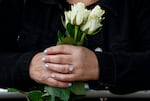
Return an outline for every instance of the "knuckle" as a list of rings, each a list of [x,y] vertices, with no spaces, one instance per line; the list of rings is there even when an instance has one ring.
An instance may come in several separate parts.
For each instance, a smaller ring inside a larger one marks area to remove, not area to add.
[[[62,67],[61,72],[66,73],[66,71],[65,67]]]
[[[53,82],[53,85],[57,87],[59,87],[59,83],[55,82]]]
[[[60,63],[64,60],[63,59],[61,55],[59,58],[58,57],[56,61]]]
[[[64,88],[68,86],[67,83],[62,83],[64,82],[60,83],[59,82],[60,87]]]
[[[63,69],[64,72],[67,73],[69,72],[69,68],[68,70],[69,67],[66,65]]]
[[[79,80],[80,80],[81,77],[82,76],[76,73],[76,74],[72,76],[74,77],[72,77],[74,81]]]
[[[55,82],[51,83],[52,86],[64,88],[67,87],[67,84],[62,82],[54,81]]]
[[[60,76],[60,80],[65,80],[67,79],[63,76]]]
[[[41,77],[40,81],[44,81],[42,82],[46,81],[47,77],[45,75],[41,75]]]
[[[59,49],[63,51],[65,51],[65,45],[60,45]]]
[[[74,81],[75,80],[75,76],[68,76],[67,80],[70,81]]]
[[[48,85],[56,87],[59,87],[59,83],[58,85],[57,81],[53,80],[50,78],[51,79],[47,79],[47,81],[46,81]]]
[[[51,61],[51,57],[47,56],[45,56],[45,62],[50,61]]]

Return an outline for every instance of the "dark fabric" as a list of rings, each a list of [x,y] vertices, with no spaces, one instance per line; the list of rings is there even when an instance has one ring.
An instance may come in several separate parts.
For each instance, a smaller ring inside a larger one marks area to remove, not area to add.
[[[106,11],[103,29],[102,29],[101,33],[99,33],[98,39],[95,39],[95,41],[91,42],[94,38],[91,40],[89,40],[89,45],[95,49],[98,45],[94,44],[98,42],[96,40],[103,40],[99,42],[99,46],[100,47],[102,48],[103,52],[97,54],[97,56],[99,60],[100,74],[99,81],[95,81],[95,84],[90,82],[90,84],[93,89],[98,89],[102,87],[100,86],[103,86],[108,89],[115,93],[128,93],[140,90],[150,89],[150,80],[148,79],[149,75],[150,67],[150,29],[150,7],[147,0],[100,0],[100,3],[102,6]]]
[[[106,10],[105,17],[103,24],[103,28],[100,33],[93,36],[86,37],[89,39],[85,42],[85,46],[94,51],[94,48],[101,47],[104,51],[96,54],[99,61],[100,73],[99,80],[95,81],[89,81],[90,87],[94,89],[106,89],[106,88],[115,93],[128,93],[140,90],[150,89],[150,81],[148,78],[150,75],[149,71],[150,63],[150,24],[150,8],[148,0],[101,0],[96,4],[101,4],[102,8]],[[20,85],[19,83],[25,84],[29,83],[29,87],[33,87],[34,83],[30,78],[28,72],[28,68],[30,61],[34,54],[48,47],[56,44],[57,36],[57,31],[63,29],[60,18],[63,13],[64,8],[69,8],[65,5],[67,4],[59,5],[66,2],[62,2],[53,0],[51,0],[55,2],[50,2],[50,0],[27,0],[25,5],[23,0],[5,0],[1,2],[0,11],[0,26],[1,24],[0,31],[1,35],[0,40],[0,84],[2,87],[15,86],[21,88],[25,85]]]
[[[28,69],[30,61],[33,56],[37,51],[33,50],[26,51],[22,51],[21,46],[20,48],[18,44],[17,40],[18,41],[20,37],[19,35],[21,31],[22,27],[23,15],[25,3],[24,0],[3,0],[0,5],[0,28],[0,87],[5,88],[9,87],[13,87],[25,90],[32,88],[36,85],[35,82],[30,79],[29,74],[29,69]]]
[[[0,86],[1,88],[14,87],[19,89],[26,90],[37,89],[35,88],[39,85],[32,80],[31,79],[29,75],[29,65],[32,58],[37,52],[41,52],[46,48],[53,45],[56,45],[57,37],[56,38],[58,29],[62,30],[61,29],[62,25],[60,24],[61,20],[60,17],[61,19],[62,6],[60,6],[60,3],[52,2],[53,3],[47,2],[44,1],[46,0],[26,0],[26,2],[23,1],[25,0],[5,0],[1,2],[0,11],[0,26],[1,24],[0,31],[1,34],[0,41]]]

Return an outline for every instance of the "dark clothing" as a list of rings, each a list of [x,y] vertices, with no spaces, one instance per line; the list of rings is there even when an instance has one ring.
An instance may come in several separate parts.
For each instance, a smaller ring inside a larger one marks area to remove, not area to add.
[[[21,33],[22,20],[24,8],[24,1],[22,0],[2,0],[0,4],[0,45],[0,87],[4,88],[9,87],[23,88],[24,89],[29,88],[30,85],[31,87],[34,85],[35,85],[33,81],[29,78],[29,70],[28,72],[29,63],[32,57],[36,52],[34,51],[22,51],[22,50],[19,46],[17,40],[18,42],[20,31]],[[33,82],[33,85],[32,84]]]
[[[58,29],[62,29],[58,26],[62,26],[60,23],[60,8],[56,1],[57,0],[52,0],[48,2],[46,1],[48,0],[26,0],[26,2],[23,1],[25,0],[3,0],[0,4],[0,32],[1,34],[0,41],[0,86],[1,88],[14,87],[19,89],[28,90],[35,89],[35,87],[33,87],[38,85],[29,77],[29,65],[32,58],[37,52],[41,52],[42,51],[46,48],[48,47],[56,44],[57,38],[56,39]]]
[[[89,45],[94,48],[98,46],[102,48],[104,52],[98,53],[97,52],[97,56],[99,60],[100,70],[100,76],[99,80],[96,84],[96,85],[91,86],[95,89],[97,89],[101,88],[101,85],[108,86],[107,88],[116,93],[127,93],[132,92],[138,90],[150,89],[150,81],[145,78],[149,77],[150,57],[150,7],[148,3],[148,0],[100,0],[102,6],[106,9],[106,13],[103,28],[100,34],[98,39],[94,39],[97,40],[97,41],[93,42],[90,41],[88,42],[93,44]],[[94,47],[95,43],[99,43],[99,45],[98,45]],[[102,41],[97,42],[100,40]]]
[[[91,88],[96,89],[103,89],[108,87],[109,90],[115,93],[125,93],[140,90],[150,89],[150,81],[146,78],[150,76],[149,70],[150,64],[149,59],[150,61],[150,11],[150,7],[147,0],[100,0],[98,3],[106,10],[105,17],[103,24],[103,28],[100,33],[93,36],[89,36],[86,41],[84,45],[94,51],[95,48],[100,47],[103,49],[103,52],[95,52],[97,56],[99,61],[100,73],[100,77],[98,81],[88,81]],[[27,0],[26,4],[21,0],[3,0],[1,4],[0,15],[0,20],[1,24],[0,31],[1,35],[0,40],[0,83],[1,87],[13,87],[24,88],[24,86],[28,87],[32,87],[36,84],[29,78],[28,69],[29,64],[34,54],[48,47],[56,44],[57,38],[56,34],[58,30],[63,30],[61,23],[60,17],[63,13],[64,7],[67,9],[66,3],[61,0],[60,1],[54,0]],[[24,84],[28,84],[27,86]]]

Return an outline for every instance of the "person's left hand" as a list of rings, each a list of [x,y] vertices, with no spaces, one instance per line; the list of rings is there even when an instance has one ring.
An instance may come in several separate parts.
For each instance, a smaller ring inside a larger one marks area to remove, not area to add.
[[[48,48],[43,52],[45,53],[44,60],[45,58],[44,62],[47,69],[48,70],[53,71],[53,73],[51,73],[51,77],[55,79],[55,80],[67,82],[77,81],[82,80],[82,81],[91,80],[97,80],[99,76],[99,72],[98,61],[96,56],[95,53],[90,50],[86,48],[81,46],[65,45],[58,45],[56,46],[55,46]]]

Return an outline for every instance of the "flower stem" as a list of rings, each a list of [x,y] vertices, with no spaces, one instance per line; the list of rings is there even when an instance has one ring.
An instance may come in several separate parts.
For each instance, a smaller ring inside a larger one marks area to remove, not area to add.
[[[83,42],[85,38],[86,34],[84,31],[82,34],[81,40],[79,41]]]
[[[75,24],[75,29],[74,36],[74,40],[77,41],[77,38],[79,26],[76,26]]]

